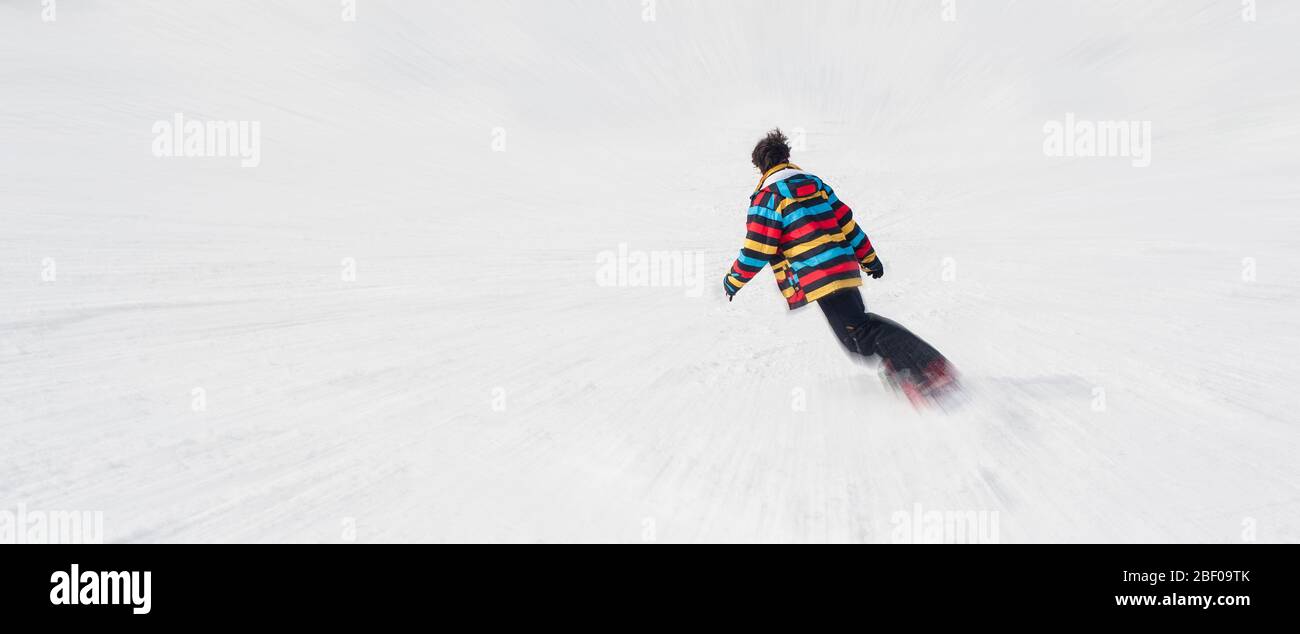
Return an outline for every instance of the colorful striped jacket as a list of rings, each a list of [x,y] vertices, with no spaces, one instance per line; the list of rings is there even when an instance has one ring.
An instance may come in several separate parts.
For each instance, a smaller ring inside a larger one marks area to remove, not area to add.
[[[862,286],[860,267],[871,269],[880,266],[869,237],[855,223],[850,208],[837,198],[831,187],[816,176],[799,171],[798,167],[788,163],[774,167],[765,174],[750,201],[745,243],[738,258],[724,280],[724,290],[732,296],[770,263],[778,286],[792,310],[805,306],[841,289]]]

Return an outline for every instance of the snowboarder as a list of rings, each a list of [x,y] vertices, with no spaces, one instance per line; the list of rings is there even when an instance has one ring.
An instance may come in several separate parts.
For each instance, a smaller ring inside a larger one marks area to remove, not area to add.
[[[867,311],[858,287],[862,285],[860,269],[875,280],[884,276],[884,267],[867,235],[855,222],[851,211],[825,182],[791,163],[788,139],[778,128],[768,133],[753,150],[752,163],[763,175],[749,203],[746,240],[739,256],[722,283],[729,300],[765,266],[771,264],[774,277],[791,310],[817,302],[837,338],[851,354],[880,363],[882,377],[889,386],[903,393],[918,407],[941,399],[956,387],[957,374],[952,366],[937,350],[899,324]]]

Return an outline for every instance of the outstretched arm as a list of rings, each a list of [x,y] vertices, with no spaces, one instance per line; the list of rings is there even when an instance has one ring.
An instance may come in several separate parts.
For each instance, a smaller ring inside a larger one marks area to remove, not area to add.
[[[782,232],[782,223],[776,212],[763,205],[753,205],[749,210],[744,244],[737,259],[724,279],[723,287],[729,297],[733,296],[771,261],[779,250],[779,243]]]
[[[852,210],[836,196],[834,192],[827,185],[828,199],[840,227],[842,234],[854,250],[857,260],[866,273],[874,279],[878,279],[884,275],[883,263],[879,259],[867,234],[858,226],[853,217]]]

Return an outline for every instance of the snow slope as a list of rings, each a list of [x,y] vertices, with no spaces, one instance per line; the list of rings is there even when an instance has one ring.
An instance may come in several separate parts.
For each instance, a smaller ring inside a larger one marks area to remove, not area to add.
[[[968,512],[995,518],[1000,542],[1300,541],[1300,335],[1300,89],[1300,5],[1259,2],[1257,21],[1243,20],[1241,2],[964,2],[947,22],[942,1],[357,1],[354,23],[337,1],[59,2],[53,23],[36,0],[0,2],[0,509],[102,510],[107,542],[568,541],[897,542],[902,520],[917,512]],[[766,272],[728,305],[719,281],[741,243],[746,198],[757,178],[747,159],[754,140],[775,124],[799,135],[796,161],[830,181],[874,239],[889,274],[863,288],[869,306],[927,337],[965,370],[973,402],[950,415],[916,414],[840,351],[816,308],[788,313]],[[261,123],[261,165],[244,169],[237,158],[155,158],[152,126],[175,116]],[[1152,162],[1044,156],[1044,124],[1066,117],[1152,122]],[[620,250],[669,252],[707,264],[676,287],[598,284],[602,261]]]

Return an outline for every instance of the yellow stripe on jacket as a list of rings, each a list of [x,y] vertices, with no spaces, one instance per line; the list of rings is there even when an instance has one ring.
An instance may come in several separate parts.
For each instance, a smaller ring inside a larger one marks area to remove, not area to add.
[[[808,302],[814,302],[836,291],[848,288],[860,287],[863,283],[861,278],[847,279],[841,280],[827,284],[806,295]]]
[[[814,248],[833,242],[849,242],[849,236],[856,225],[852,220],[841,231],[833,233],[826,233],[821,235],[816,238],[785,249],[786,257],[792,257],[803,253]]]
[[[820,198],[824,200],[829,200],[828,193],[821,191],[809,196],[798,198],[787,198],[782,200],[778,205],[776,210],[778,214],[783,212],[785,208],[793,204]]]
[[[778,247],[775,245],[770,245],[755,241],[751,239],[746,239],[744,243],[745,248],[767,255],[773,255],[777,253]]]

